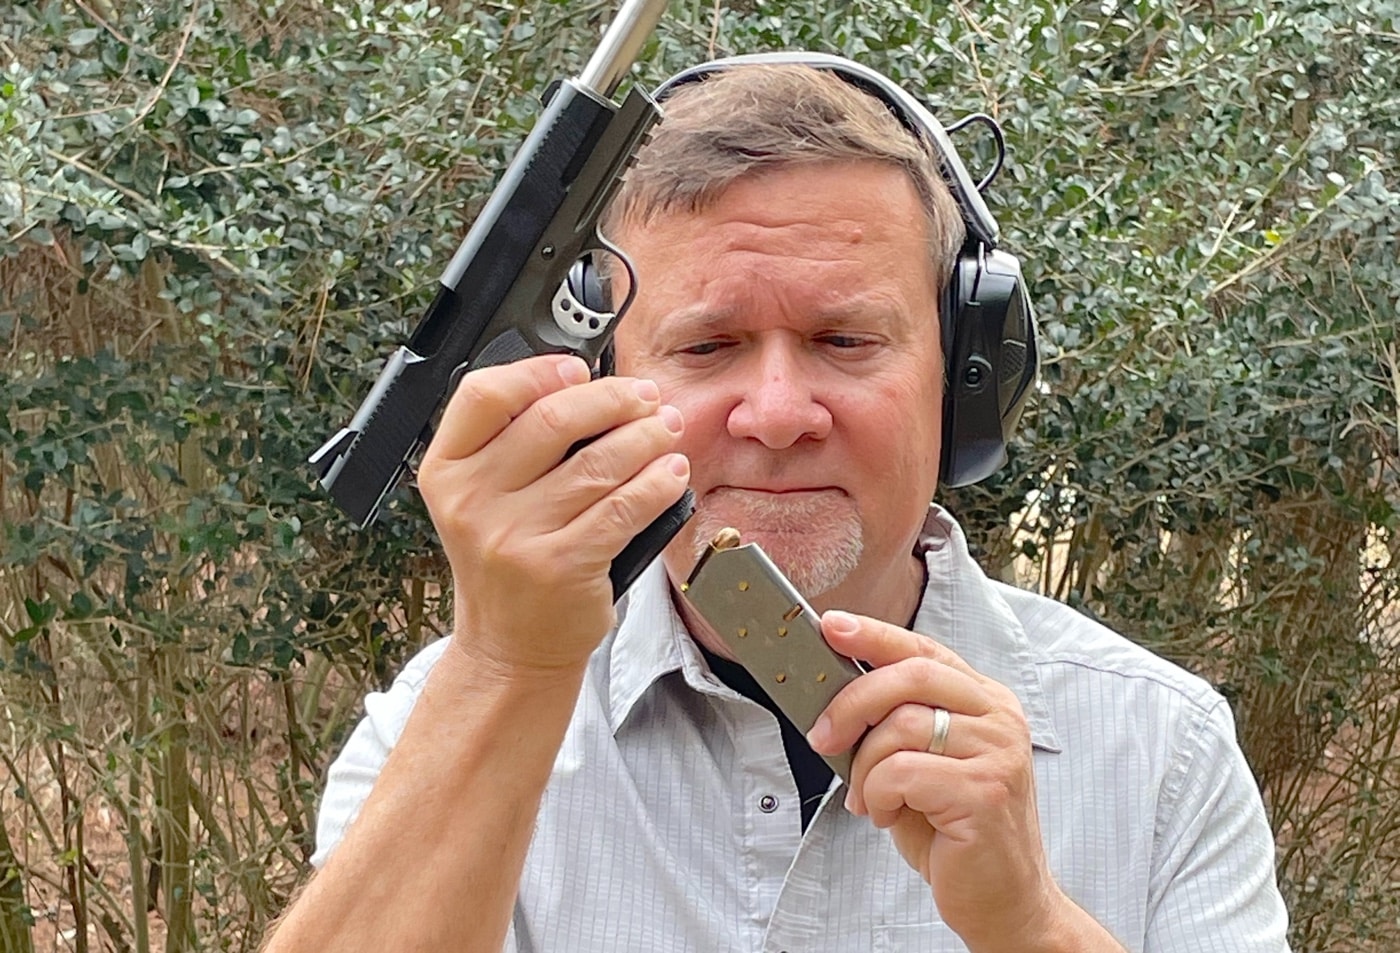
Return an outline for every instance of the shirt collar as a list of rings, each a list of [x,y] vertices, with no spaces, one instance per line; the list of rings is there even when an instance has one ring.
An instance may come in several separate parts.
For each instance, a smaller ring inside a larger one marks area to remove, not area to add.
[[[914,630],[935,639],[958,654],[976,670],[1010,688],[1018,697],[1030,726],[1033,746],[1057,753],[1060,749],[1030,644],[1024,628],[969,554],[964,533],[949,513],[935,504],[930,507],[916,551],[923,555],[928,573],[922,601],[915,618]],[[679,670],[692,689],[714,693],[717,687],[672,602],[669,580],[661,560],[657,558],[629,590],[608,653],[609,706],[612,731],[616,734],[647,690],[663,676]]]
[[[658,557],[641,575],[628,591],[625,602],[620,608],[620,620],[611,644],[608,660],[609,707],[612,731],[615,735],[645,692],[664,675],[680,670],[689,684],[698,690],[714,691],[708,670],[672,602],[669,580],[662,561]]]

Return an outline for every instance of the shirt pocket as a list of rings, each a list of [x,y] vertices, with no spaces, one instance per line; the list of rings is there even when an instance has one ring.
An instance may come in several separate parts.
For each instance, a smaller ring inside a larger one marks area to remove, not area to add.
[[[873,953],[968,953],[966,945],[942,921],[911,924],[883,925],[875,927]]]

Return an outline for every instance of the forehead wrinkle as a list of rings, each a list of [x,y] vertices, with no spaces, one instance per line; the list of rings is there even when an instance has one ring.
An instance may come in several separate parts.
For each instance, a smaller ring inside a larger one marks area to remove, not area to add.
[[[746,300],[761,297],[772,276],[769,270],[778,261],[781,275],[807,264],[813,271],[813,279],[831,284],[828,294],[838,293],[844,275],[853,279],[868,274],[869,262],[863,259],[858,250],[865,240],[858,227],[852,227],[849,237],[834,236],[829,226],[810,223],[787,223],[777,228],[745,223],[731,223],[711,231],[718,240],[710,258],[723,277],[706,283],[706,293],[717,283],[725,294],[734,280],[748,280],[758,282],[752,290],[745,289]]]
[[[831,254],[815,256],[803,252],[813,250],[834,252],[843,246],[857,246],[866,242],[866,229],[862,224],[843,219],[832,221],[797,220],[775,216],[766,222],[760,213],[745,221],[727,221],[717,227],[724,240],[717,253],[721,255],[732,253],[752,253],[770,257],[778,253],[787,258],[796,258],[835,262],[845,262],[851,260],[839,255]],[[798,244],[798,249],[784,248],[780,251],[773,248],[775,237],[781,245]]]

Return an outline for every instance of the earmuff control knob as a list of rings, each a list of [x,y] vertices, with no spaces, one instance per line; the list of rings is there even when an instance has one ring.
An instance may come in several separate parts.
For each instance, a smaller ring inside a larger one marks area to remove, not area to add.
[[[963,372],[963,384],[965,391],[974,393],[980,391],[991,377],[991,367],[983,358],[974,356],[968,360]]]

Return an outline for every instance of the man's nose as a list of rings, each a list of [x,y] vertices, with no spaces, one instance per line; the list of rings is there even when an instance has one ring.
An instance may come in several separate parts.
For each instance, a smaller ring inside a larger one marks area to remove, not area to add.
[[[812,368],[805,368],[796,348],[787,343],[775,343],[761,347],[744,371],[740,399],[731,412],[728,423],[730,434],[735,437],[757,440],[770,449],[786,449],[804,438],[823,439],[830,433],[833,419],[828,408],[819,398]]]

